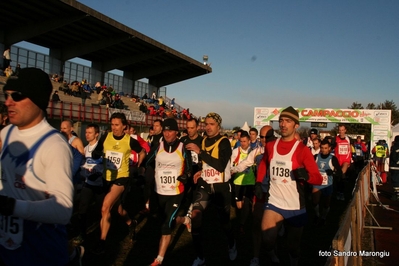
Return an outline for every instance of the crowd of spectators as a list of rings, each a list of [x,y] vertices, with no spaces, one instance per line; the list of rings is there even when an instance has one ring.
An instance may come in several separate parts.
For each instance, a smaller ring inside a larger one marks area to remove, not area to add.
[[[169,103],[161,96],[158,99],[154,91],[151,97],[152,98],[148,98],[148,94],[146,93],[138,100],[139,110],[144,113],[148,115],[155,116],[159,116],[163,118],[172,118],[188,120],[195,116],[190,112],[189,108],[181,110],[181,111],[177,110],[174,97]]]
[[[7,65],[9,66],[5,67],[4,71],[0,71],[0,73],[3,72],[1,73],[7,77],[14,76],[18,76],[19,73],[21,68],[20,69],[20,64],[18,64],[16,68],[15,69],[14,71],[11,66],[12,65]]]
[[[158,97],[154,91],[149,98],[147,92],[141,97],[135,95],[122,92],[116,92],[112,85],[102,84],[97,81],[93,88],[84,78],[81,82],[76,80],[70,83],[68,81],[57,75],[51,75],[51,80],[62,83],[54,94],[53,102],[59,102],[60,100],[58,95],[58,91],[62,92],[66,95],[82,98],[82,105],[85,105],[86,99],[92,99],[96,93],[96,104],[100,105],[104,105],[108,108],[128,109],[128,106],[122,101],[122,96],[130,99],[127,100],[135,103],[139,106],[139,110],[148,115],[155,116],[159,116],[163,118],[172,118],[188,120],[194,117],[189,108],[183,109],[176,108],[175,97],[168,101],[162,96]]]

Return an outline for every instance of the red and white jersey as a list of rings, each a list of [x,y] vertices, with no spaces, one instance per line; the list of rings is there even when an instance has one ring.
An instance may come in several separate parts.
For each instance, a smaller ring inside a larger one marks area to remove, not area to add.
[[[336,140],[335,155],[337,158],[340,165],[341,167],[344,162],[351,163],[352,154],[351,149],[350,141],[349,137],[346,136],[344,139],[341,139],[340,136],[336,136]]]
[[[270,192],[269,202],[275,206],[287,210],[296,210],[300,209],[299,195],[297,187],[297,183],[295,179],[292,174],[292,170],[298,168],[298,163],[293,155],[297,147],[300,142],[296,141],[289,152],[285,155],[279,154],[277,150],[277,146],[280,140],[278,138],[274,145],[273,150],[273,154],[270,161],[269,171],[270,175],[270,185],[269,194]]]

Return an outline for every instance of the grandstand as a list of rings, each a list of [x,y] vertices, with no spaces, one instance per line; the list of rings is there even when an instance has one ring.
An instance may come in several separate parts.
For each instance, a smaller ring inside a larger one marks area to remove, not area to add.
[[[121,96],[122,100],[126,106],[124,110],[108,108],[104,105],[97,105],[97,93],[92,93],[90,98],[87,98],[85,106],[82,106],[82,102],[81,98],[64,94],[63,92],[59,90],[61,83],[52,81],[53,87],[53,91],[59,91],[60,103],[55,103],[49,102],[49,106],[47,110],[49,119],[60,120],[69,119],[75,122],[91,123],[94,122],[100,124],[108,124],[110,114],[113,112],[124,112],[131,124],[131,125],[140,127],[140,132],[148,132],[148,128],[152,126],[154,119],[163,119],[159,116],[146,115],[139,110],[139,105],[129,97]],[[5,97],[4,99],[3,87],[7,79],[5,76],[0,76],[0,101],[4,103]],[[185,129],[185,123],[183,119],[177,119],[179,127],[181,130]],[[177,104],[178,111],[183,108]]]

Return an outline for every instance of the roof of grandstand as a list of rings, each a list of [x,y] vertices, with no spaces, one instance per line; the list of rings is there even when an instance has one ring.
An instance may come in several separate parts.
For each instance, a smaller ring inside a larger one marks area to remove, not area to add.
[[[115,69],[133,73],[132,81],[147,78],[154,86],[161,87],[212,72],[211,67],[193,59],[163,44],[152,39],[147,36],[120,23],[76,1],[70,0],[47,0],[35,1],[16,0],[3,2],[0,11],[0,23],[1,27],[0,42],[8,46],[21,41],[25,41],[48,48],[58,55],[61,62],[77,57],[96,63],[102,67],[101,71],[105,72]]]

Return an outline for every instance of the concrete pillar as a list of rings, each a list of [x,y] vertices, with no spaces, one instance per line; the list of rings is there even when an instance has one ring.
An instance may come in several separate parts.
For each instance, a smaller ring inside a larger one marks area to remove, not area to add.
[[[91,82],[94,84],[99,81],[100,81],[103,86],[104,83],[104,74],[102,70],[102,66],[103,67],[101,62],[92,62],[92,71]]]

